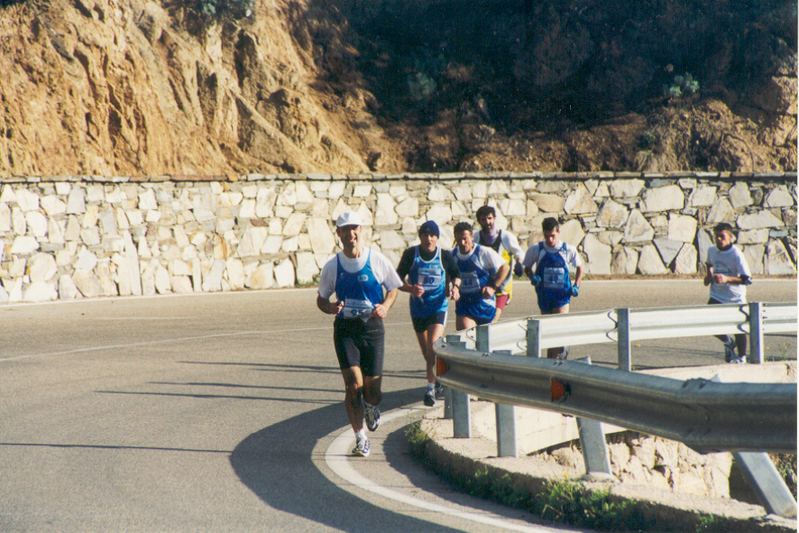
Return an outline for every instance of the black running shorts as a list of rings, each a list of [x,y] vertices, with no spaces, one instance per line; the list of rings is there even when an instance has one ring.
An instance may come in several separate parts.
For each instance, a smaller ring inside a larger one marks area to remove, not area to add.
[[[442,311],[426,317],[411,317],[413,326],[415,332],[420,333],[426,331],[431,326],[437,324],[445,324],[447,315],[447,311]]]
[[[375,377],[382,375],[384,352],[384,340],[385,334],[383,320],[378,318],[370,318],[367,322],[363,322],[360,318],[346,319],[337,316],[334,322],[334,343],[339,365],[342,370],[354,367],[360,367],[364,376]]]

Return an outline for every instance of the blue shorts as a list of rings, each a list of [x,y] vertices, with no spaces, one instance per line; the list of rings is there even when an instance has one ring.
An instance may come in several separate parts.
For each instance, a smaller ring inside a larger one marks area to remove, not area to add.
[[[540,298],[538,304],[540,310],[542,314],[552,314],[553,310],[557,309],[570,304],[570,299],[565,301],[541,301]]]
[[[445,310],[426,317],[411,317],[413,325],[414,331],[418,333],[424,332],[431,326],[438,324],[445,325],[447,313]]]

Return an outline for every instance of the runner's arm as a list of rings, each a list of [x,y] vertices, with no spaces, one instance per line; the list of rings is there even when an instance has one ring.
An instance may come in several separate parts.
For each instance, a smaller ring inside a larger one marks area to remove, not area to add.
[[[424,290],[420,284],[413,285],[408,283],[406,279],[412,267],[414,258],[414,246],[406,249],[403,253],[396,271],[403,283],[399,290],[420,298],[424,292]]]
[[[583,265],[580,265],[576,267],[576,272],[574,284],[575,285],[579,287],[583,276],[584,270],[584,269]]]
[[[385,297],[383,301],[375,306],[372,312],[372,316],[376,316],[382,319],[388,314],[388,310],[393,306],[400,288],[396,288],[392,290],[387,292]]]
[[[344,303],[343,301],[339,302],[332,302],[324,298],[320,294],[317,297],[317,306],[323,313],[330,314],[337,314],[343,309]]]

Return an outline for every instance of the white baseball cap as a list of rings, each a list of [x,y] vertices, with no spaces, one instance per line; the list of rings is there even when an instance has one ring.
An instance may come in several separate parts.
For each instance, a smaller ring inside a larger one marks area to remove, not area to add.
[[[357,212],[351,211],[347,211],[339,215],[336,225],[337,227],[352,226],[363,226],[362,220],[360,216]]]

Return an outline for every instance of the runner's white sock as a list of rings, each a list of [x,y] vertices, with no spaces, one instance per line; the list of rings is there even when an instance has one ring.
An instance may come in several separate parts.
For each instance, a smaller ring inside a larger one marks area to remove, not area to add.
[[[435,383],[428,383],[427,386],[427,390],[433,390],[435,386]]]
[[[358,441],[360,441],[367,438],[366,435],[366,433],[364,429],[361,429],[360,431],[356,433],[356,437]]]

